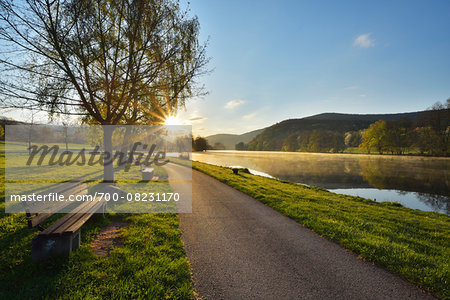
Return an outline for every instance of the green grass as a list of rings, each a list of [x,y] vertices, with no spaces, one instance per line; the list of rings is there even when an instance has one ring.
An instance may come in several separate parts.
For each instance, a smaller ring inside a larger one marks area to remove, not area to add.
[[[303,186],[287,182],[244,173],[235,176],[230,168],[220,167],[198,162],[193,162],[192,167],[209,175],[251,196],[327,238],[336,242],[367,260],[376,263],[445,299],[450,299],[450,217],[443,214],[409,209],[395,203],[385,202],[377,202],[363,198],[332,193],[320,188]]]
[[[4,189],[4,154],[0,151],[0,192],[0,299],[114,299],[190,299],[194,298],[188,264],[181,239],[177,215],[173,213],[157,214],[108,214],[104,217],[97,215],[91,218],[82,228],[82,246],[67,258],[53,258],[41,263],[31,262],[31,240],[39,231],[27,228],[25,213],[5,214]],[[90,244],[102,228],[115,220],[126,221],[128,226],[123,228],[120,233],[123,240],[123,246],[114,248],[108,257],[98,257],[91,251]],[[126,174],[121,171],[116,173],[116,179],[137,179],[142,175],[135,169]],[[140,182],[138,189],[129,182],[125,181],[118,184],[123,189],[134,192],[149,188]],[[27,180],[46,178],[41,175],[19,170],[25,174]],[[95,185],[95,180],[101,179],[101,169],[91,173],[89,179],[94,180],[91,184]],[[162,177],[167,176],[163,168],[155,168],[155,174]],[[166,191],[170,190],[170,186],[166,183],[161,188]],[[80,168],[80,174],[86,173]],[[46,223],[53,222],[56,217]]]
[[[25,222],[23,215],[2,215],[0,221],[0,299],[62,298],[73,299],[99,298],[104,299],[192,299],[193,295],[188,265],[180,235],[177,214],[137,214],[109,216],[105,218],[98,216],[93,217],[82,229],[82,246],[68,258],[52,259],[42,263],[33,263],[30,256],[31,240],[36,233],[23,226]],[[124,242],[123,247],[114,248],[108,257],[97,257],[92,251],[89,244],[102,227],[108,224],[115,218],[126,221],[128,225],[121,232]]]

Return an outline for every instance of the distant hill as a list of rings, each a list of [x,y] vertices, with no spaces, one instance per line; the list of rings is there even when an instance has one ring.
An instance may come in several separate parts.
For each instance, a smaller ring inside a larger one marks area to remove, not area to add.
[[[4,125],[14,125],[23,124],[27,124],[27,123],[15,120],[4,116],[0,116],[0,125],[4,127],[6,126]]]
[[[417,121],[419,115],[424,112],[411,112],[407,113],[383,114],[355,114],[333,113],[324,113],[307,117],[300,119],[296,120],[329,120],[350,121],[370,121],[374,122],[379,120],[392,121],[396,121],[404,118],[408,118],[412,121]]]
[[[290,134],[297,134],[310,133],[316,130],[322,130],[343,133],[350,131],[355,131],[367,128],[374,122],[379,120],[392,121],[396,121],[407,118],[414,122],[417,121],[424,112],[412,112],[408,113],[384,114],[354,114],[332,113],[324,113],[299,119],[289,119],[275,124],[266,128],[249,142],[249,150],[281,150],[284,141]]]
[[[239,135],[233,134],[217,134],[209,136],[206,137],[206,138],[211,146],[215,145],[214,144],[219,142],[223,144],[227,150],[234,150],[237,143],[242,142],[247,143],[263,131],[265,129],[260,129],[256,130]]]

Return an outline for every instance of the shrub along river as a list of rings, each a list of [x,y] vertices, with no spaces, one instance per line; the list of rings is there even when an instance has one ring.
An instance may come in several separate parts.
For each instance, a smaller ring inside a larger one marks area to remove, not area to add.
[[[210,151],[193,153],[192,159],[198,161],[221,166],[236,166],[248,168],[254,174],[273,177],[292,182],[321,187],[336,193],[360,196],[378,201],[385,201],[398,202],[406,207],[428,211],[450,214],[450,158],[438,158],[410,156],[371,155],[303,153],[242,151]]]

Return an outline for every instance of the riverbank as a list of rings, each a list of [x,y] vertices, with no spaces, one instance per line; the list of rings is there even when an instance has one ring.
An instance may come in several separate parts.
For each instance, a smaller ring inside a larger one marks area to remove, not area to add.
[[[235,152],[240,153],[238,152],[253,154],[263,153],[270,154],[297,154],[320,155],[337,155],[351,157],[374,157],[387,158],[391,157],[406,158],[431,159],[429,160],[435,159],[450,160],[450,156],[436,156],[421,154],[417,152],[413,152],[404,154],[400,154],[382,153],[374,152],[368,153],[363,151],[359,151],[358,148],[352,148],[347,151],[334,153],[330,152],[317,152],[295,151],[268,151],[246,150],[215,150],[213,149],[205,151],[192,151],[193,154],[197,153],[220,152],[228,152],[230,153]]]
[[[373,155],[331,154],[288,152],[211,151],[203,153],[192,153],[192,160],[222,166],[239,166],[248,168],[252,174],[259,175],[267,174],[275,178],[291,182],[322,187],[328,190],[340,190],[339,193],[346,194],[382,201],[398,202],[407,207],[427,211],[435,211],[450,214],[448,198],[449,183],[446,179],[450,168],[450,158],[432,158]]]
[[[448,264],[450,244],[450,217],[443,214],[409,209],[394,203],[378,202],[357,197],[335,194],[319,188],[302,186],[284,181],[243,173],[235,176],[230,168],[225,168],[197,162],[193,162],[193,168],[209,175],[247,194],[311,229],[321,235],[341,245],[357,254],[361,257],[382,266],[415,284],[435,293],[445,299],[450,298],[450,292],[448,288],[449,268]]]

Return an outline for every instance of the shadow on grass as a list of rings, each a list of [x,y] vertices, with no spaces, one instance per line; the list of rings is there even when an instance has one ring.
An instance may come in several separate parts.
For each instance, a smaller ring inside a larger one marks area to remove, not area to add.
[[[2,229],[0,240],[0,299],[36,299],[50,297],[58,287],[57,285],[65,272],[69,270],[73,262],[73,255],[69,257],[61,257],[51,258],[42,262],[33,262],[31,259],[31,242],[34,236],[38,233],[38,229],[30,229],[26,227],[26,217],[20,213],[13,216],[20,216],[14,220],[7,220],[7,223],[14,224],[18,227],[20,227],[5,233]],[[109,219],[98,216],[93,216],[89,222],[83,226],[82,243],[86,247],[92,238],[99,230],[102,227],[109,223]],[[61,215],[54,215],[52,219],[47,221],[45,225],[50,224]],[[10,216],[4,215],[0,222],[6,221]],[[86,249],[83,251],[86,256]]]

